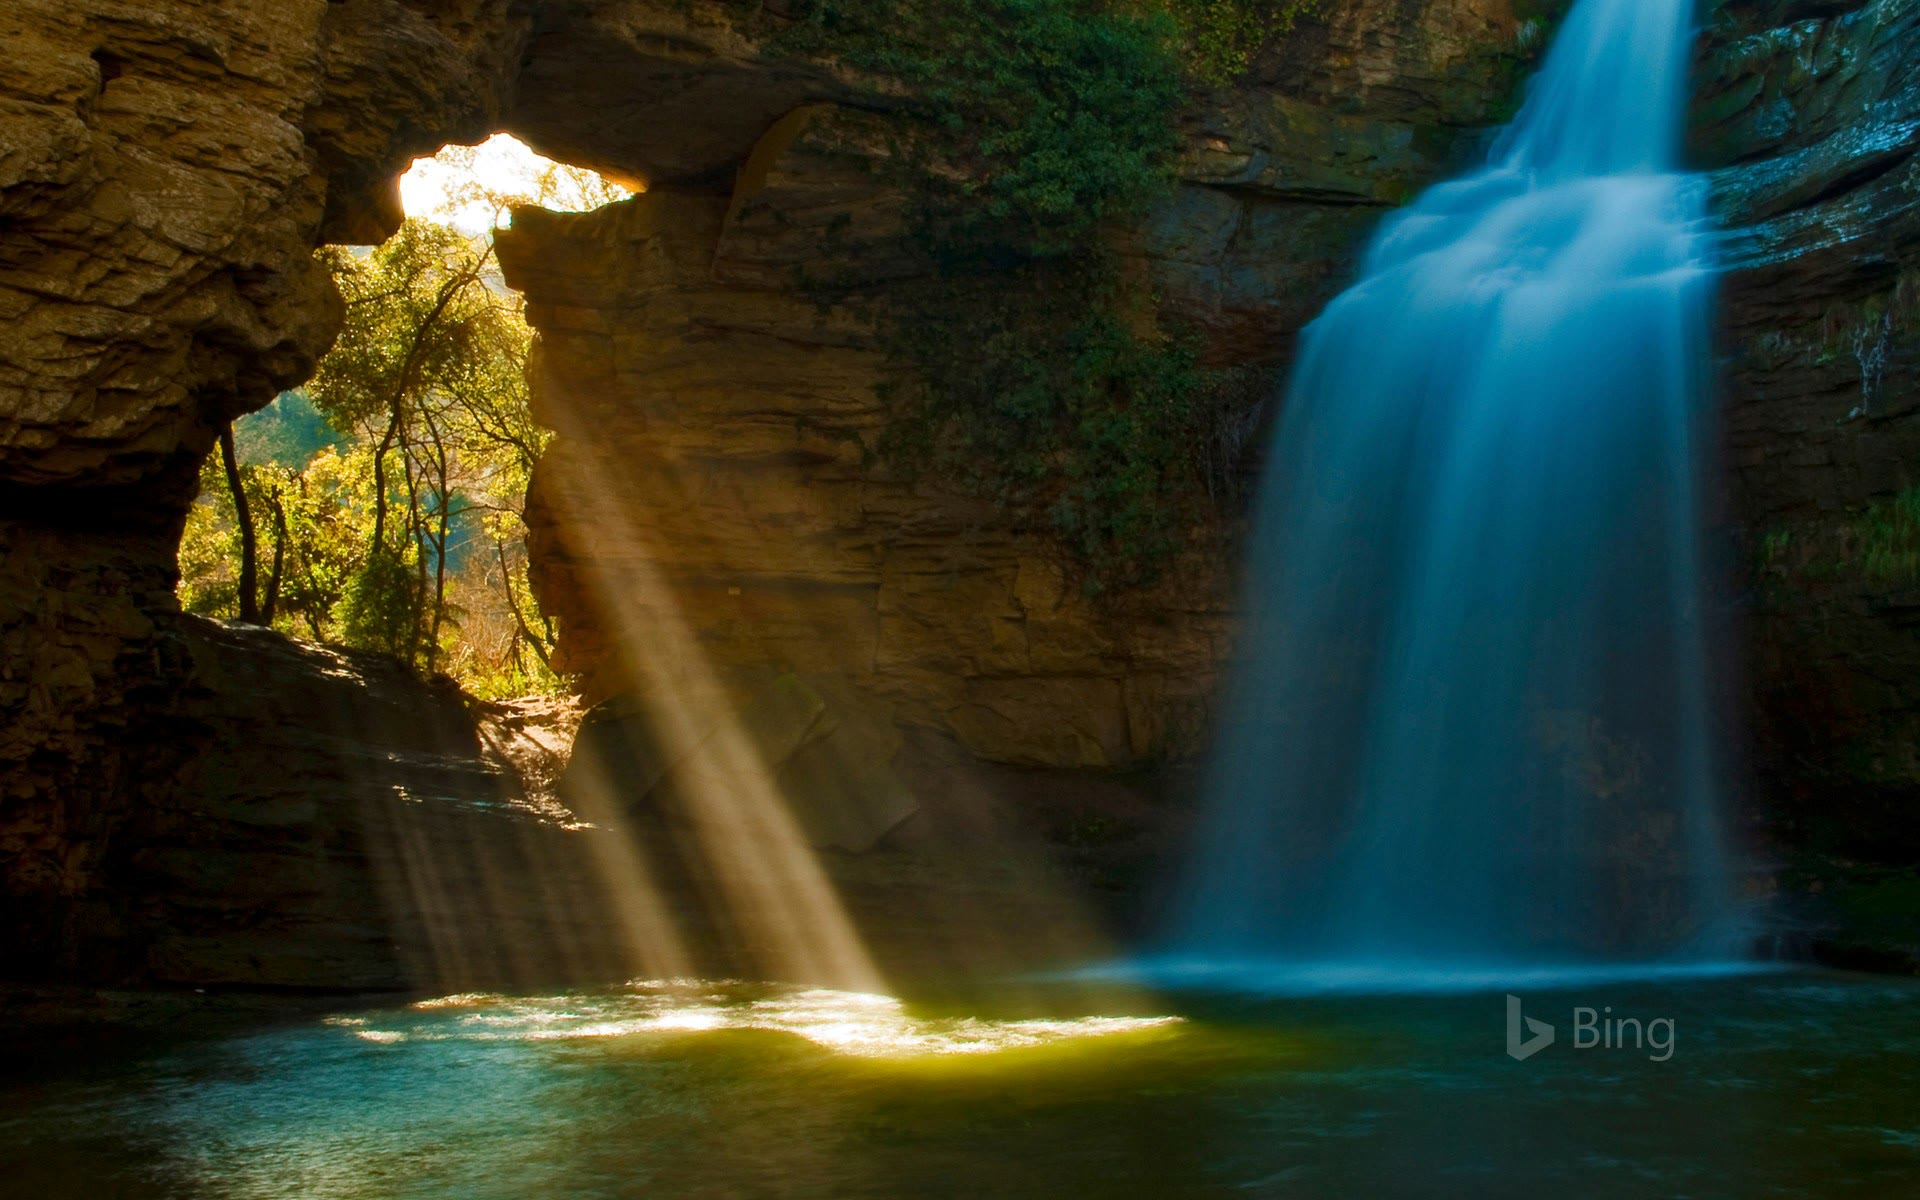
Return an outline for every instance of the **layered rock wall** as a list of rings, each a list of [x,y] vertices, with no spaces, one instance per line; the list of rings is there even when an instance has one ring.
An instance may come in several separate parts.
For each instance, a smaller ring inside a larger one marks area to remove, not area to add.
[[[592,215],[522,215],[501,251],[541,330],[535,396],[559,436],[537,476],[533,507],[541,597],[562,620],[564,657],[597,694],[630,688],[665,640],[725,669],[837,674],[911,724],[950,734],[988,759],[1104,770],[1194,751],[1233,622],[1230,509],[1151,590],[1095,599],[1051,536],[985,501],[892,471],[877,452],[899,370],[875,334],[892,292],[918,268],[902,250],[904,199],[883,172],[900,96],[834,63],[768,54],[719,2],[668,0],[14,0],[0,19],[0,586],[0,847],[7,859],[0,938],[11,971],[79,977],[386,987],[419,976],[423,901],[366,901],[408,873],[375,850],[404,814],[430,811],[428,841],[493,845],[490,783],[472,746],[416,745],[378,716],[403,683],[174,614],[172,552],[198,467],[220,426],[308,375],[340,313],[310,250],[327,241],[377,241],[399,220],[394,179],[410,156],[505,128],[557,157],[650,184],[645,196]],[[1832,808],[1891,854],[1912,831],[1920,667],[1911,579],[1866,562],[1868,511],[1915,481],[1918,31],[1914,0],[1812,5],[1738,1],[1715,8],[1703,48],[1695,146],[1735,235],[1727,293],[1729,512],[1746,535],[1760,775],[1776,819]],[[1279,373],[1295,332],[1339,285],[1378,214],[1470,156],[1517,82],[1516,19],[1505,0],[1355,1],[1298,27],[1237,87],[1197,98],[1184,117],[1180,180],[1154,214],[1115,235],[1117,253],[1159,298],[1154,321],[1199,330],[1208,363]],[[416,754],[485,803],[405,808]],[[804,280],[826,269],[844,286],[835,304],[819,305]],[[278,788],[260,767],[274,760],[325,785]],[[353,735],[316,751],[315,705]]]
[[[925,257],[911,252],[910,194],[889,164],[900,125],[863,109],[821,102],[787,112],[758,141],[726,188],[673,183],[597,213],[568,217],[523,210],[498,243],[509,283],[526,294],[540,339],[533,379],[538,414],[560,434],[538,469],[530,503],[536,587],[561,628],[560,668],[580,674],[590,699],[626,691],[642,676],[629,656],[660,654],[660,639],[690,641],[722,669],[834,673],[891,704],[899,720],[952,734],[981,757],[1019,764],[1108,769],[1197,753],[1234,620],[1233,505],[1191,536],[1155,587],[1095,597],[1078,565],[1044,525],[890,462],[883,449],[904,365],[889,355],[880,329]],[[1507,97],[1513,18],[1501,4],[1424,9],[1408,18],[1360,4],[1316,36],[1316,62],[1344,62],[1349,92],[1280,61],[1266,67],[1273,81],[1213,96],[1188,117],[1179,186],[1118,248],[1158,298],[1157,323],[1201,332],[1206,362],[1262,370],[1270,390],[1296,331],[1340,285],[1377,214],[1472,153],[1484,114]],[[809,280],[834,281],[829,300]]]
[[[376,987],[422,976],[394,946],[419,946],[420,903],[384,924],[364,898],[406,873],[380,861],[369,829],[407,814],[408,754],[437,754],[460,779],[469,751],[412,747],[367,668],[335,670],[270,638],[229,637],[176,616],[172,556],[200,462],[220,427],[308,375],[341,316],[312,247],[383,238],[400,219],[394,179],[411,156],[506,128],[554,156],[656,187],[643,201],[574,221],[527,217],[517,266],[542,316],[541,402],[562,435],[535,495],[546,595],[566,622],[566,655],[593,680],[610,679],[672,619],[724,665],[831,666],[921,722],[1010,761],[1106,767],[1192,747],[1228,625],[1229,568],[1201,555],[1159,593],[1096,606],[1077,590],[1055,546],[988,505],[885,477],[871,459],[886,363],[873,345],[871,314],[815,313],[793,284],[828,225],[839,257],[884,301],[900,229],[867,175],[898,94],[833,63],[774,55],[740,31],[736,5],[633,0],[21,1],[0,14],[9,59],[0,86],[0,714],[0,846],[6,850],[6,961],[16,974]],[[1511,18],[1500,2],[1444,10],[1359,3],[1297,54],[1256,86],[1211,97],[1189,117],[1187,183],[1126,250],[1164,285],[1169,308],[1207,331],[1216,361],[1272,363],[1337,278],[1374,213],[1458,154],[1458,136],[1503,89]],[[486,804],[434,808],[432,841],[487,827]],[[313,747],[337,725],[364,744]],[[601,600],[588,604],[587,562],[599,562]],[[275,784],[267,763],[313,779]]]
[[[7,61],[0,68],[0,580],[0,843],[6,851],[7,970],[141,975],[121,933],[154,880],[129,871],[147,817],[164,803],[186,758],[176,733],[175,548],[203,459],[221,426],[307,376],[340,322],[340,303],[311,251],[324,237],[382,237],[398,219],[397,204],[381,201],[406,157],[491,128],[500,106],[500,83],[528,23],[502,3],[411,5],[374,0],[275,3],[22,0],[0,12]]]
[[[1920,575],[1896,560],[1918,531],[1894,512],[1896,497],[1920,481],[1920,71],[1920,6],[1907,0],[1838,5],[1731,3],[1717,7],[1704,40],[1693,134],[1696,158],[1710,170],[1731,266],[1724,296],[1726,451],[1742,598],[1743,676],[1751,691],[1751,787],[1776,842],[1907,863],[1920,857],[1920,827],[1912,816],[1920,791],[1920,606]]]

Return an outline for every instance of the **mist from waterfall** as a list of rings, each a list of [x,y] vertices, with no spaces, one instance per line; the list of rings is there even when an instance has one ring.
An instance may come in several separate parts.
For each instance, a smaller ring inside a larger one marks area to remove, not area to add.
[[[1690,0],[1577,0],[1523,108],[1478,173],[1433,188],[1382,224],[1359,279],[1307,329],[1275,435],[1250,550],[1246,624],[1190,878],[1177,915],[1171,954],[1198,961],[1265,960],[1346,968],[1381,979],[1510,964],[1635,961],[1686,953],[1726,918],[1727,874],[1716,813],[1719,768],[1709,724],[1710,637],[1703,598],[1702,501],[1710,458],[1708,321],[1714,283],[1702,180],[1677,168],[1694,18]]]

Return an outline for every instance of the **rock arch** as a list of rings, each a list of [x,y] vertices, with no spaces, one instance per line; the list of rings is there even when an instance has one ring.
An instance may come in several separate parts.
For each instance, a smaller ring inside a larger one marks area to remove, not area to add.
[[[858,321],[812,311],[784,282],[822,221],[851,213],[868,236],[836,251],[880,292],[890,270],[885,191],[853,164],[875,152],[861,131],[891,121],[898,96],[840,65],[766,55],[717,0],[14,0],[0,16],[10,59],[0,80],[0,849],[8,857],[0,945],[29,971],[139,976],[142,950],[109,963],[142,885],[141,837],[121,836],[135,813],[186,822],[192,787],[248,758],[216,728],[246,652],[176,614],[173,551],[200,462],[220,425],[306,377],[338,327],[338,303],[310,255],[316,244],[379,241],[399,220],[393,181],[411,157],[507,130],[550,156],[651,185],[642,201],[578,219],[528,215],[502,252],[544,335],[536,387],[561,439],[534,497],[544,587],[571,627],[568,652],[598,690],[617,690],[601,622],[572,577],[593,547],[566,524],[583,488],[609,486],[617,511],[686,536],[665,566],[715,659],[730,664],[856,662],[855,682],[991,758],[1107,769],[1182,748],[1231,622],[1225,575],[1093,611],[1050,570],[1045,546],[987,513],[873,472],[861,450],[877,416],[869,384],[884,368]],[[1126,251],[1222,361],[1273,361],[1331,288],[1375,212],[1466,153],[1509,88],[1514,17],[1507,0],[1353,1],[1303,28],[1239,86],[1198,97],[1184,117],[1179,183],[1153,217],[1124,233]],[[1749,523],[1845,508],[1885,491],[1911,438],[1905,409],[1891,404],[1866,436],[1820,433],[1820,461],[1784,448],[1854,382],[1766,337],[1783,325],[1811,339],[1830,298],[1852,303],[1916,263],[1912,146],[1858,138],[1834,95],[1870,94],[1891,129],[1916,111],[1912,8],[1879,0],[1816,30],[1833,69],[1803,86],[1766,56],[1786,53],[1759,7],[1728,4],[1706,48],[1703,161],[1750,164],[1717,177],[1731,213],[1774,248],[1735,289],[1740,509]],[[1874,721],[1913,709],[1912,688],[1881,685],[1875,659],[1906,636],[1848,609],[1857,638],[1823,666],[1822,691],[1856,693]],[[653,493],[621,465],[672,459],[694,492]],[[709,337],[704,365],[654,352]],[[1806,119],[1788,136],[1767,115],[1798,102]],[[1850,737],[1857,713],[1814,722]]]
[[[682,538],[655,564],[716,660],[731,666],[826,666],[994,758],[1108,768],[1193,743],[1195,708],[1225,641],[1226,577],[1099,614],[1063,583],[1044,546],[974,504],[930,495],[871,471],[862,444],[880,418],[871,383],[884,366],[857,318],[817,312],[788,285],[824,222],[851,217],[856,236],[836,253],[877,292],[895,270],[888,197],[866,171],[899,96],[837,63],[770,55],[710,0],[167,0],[19,0],[0,19],[11,61],[0,91],[0,839],[9,860],[0,940],[20,972],[102,978],[301,980],[329,968],[236,964],[233,912],[202,929],[208,955],[167,958],[184,921],[171,902],[233,887],[168,871],[169,845],[215,861],[253,842],[259,765],[286,750],[274,725],[241,717],[293,708],[234,703],[252,688],[380,711],[378,670],[299,662],[176,613],[173,554],[198,467],[220,426],[307,377],[339,325],[339,303],[309,253],[317,244],[381,241],[400,221],[395,179],[412,157],[505,130],[552,157],[651,185],[640,200],[579,218],[527,214],[501,251],[543,334],[536,391],[561,438],[534,496],[544,590],[571,630],[568,653],[598,691],[617,690],[604,624],[573,580],[586,553],[619,564],[619,548],[581,544],[579,490],[606,487],[618,512]],[[1362,65],[1319,72],[1296,100],[1257,80],[1194,111],[1182,185],[1129,249],[1226,357],[1270,357],[1327,288],[1377,205],[1438,168],[1505,83],[1493,49],[1511,22],[1502,0],[1466,0],[1426,14],[1363,3],[1302,53]],[[321,843],[353,834],[324,804],[269,840],[315,870]],[[391,977],[391,963],[322,939],[341,979]],[[246,902],[296,924],[332,910],[283,890]],[[650,493],[627,466],[671,460],[692,492]],[[665,351],[707,339],[705,375]],[[1325,106],[1328,86],[1373,109],[1343,116]],[[1419,80],[1420,101],[1377,81],[1396,71]],[[1409,21],[1424,32],[1411,46],[1377,36]]]

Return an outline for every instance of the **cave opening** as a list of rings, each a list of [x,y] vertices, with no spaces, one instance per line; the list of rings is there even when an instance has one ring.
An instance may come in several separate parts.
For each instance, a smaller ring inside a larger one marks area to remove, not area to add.
[[[451,145],[415,160],[394,183],[406,219],[379,245],[324,246],[316,254],[343,300],[342,330],[310,379],[226,426],[201,470],[199,497],[187,516],[179,547],[179,601],[186,612],[274,628],[293,636],[390,654],[428,673],[444,671],[475,695],[491,698],[564,690],[550,663],[555,629],[529,588],[523,504],[528,480],[549,435],[529,411],[526,370],[532,339],[521,296],[504,281],[492,242],[515,206],[536,205],[555,212],[584,212],[628,198],[638,189],[540,155],[507,133],[473,145]]]
[[[405,220],[379,245],[322,246],[316,253],[345,304],[341,332],[308,381],[222,431],[181,540],[179,596],[185,611],[388,662],[425,681],[448,678],[476,718],[477,760],[510,770],[509,803],[582,835],[557,851],[546,827],[495,838],[447,837],[443,820],[406,805],[370,808],[359,832],[399,853],[388,909],[425,917],[411,974],[452,988],[477,978],[535,982],[606,974],[672,980],[727,967],[872,993],[884,984],[816,853],[822,838],[863,848],[910,812],[897,782],[856,757],[884,737],[865,714],[827,713],[817,690],[784,675],[746,685],[716,666],[660,567],[662,538],[612,502],[624,472],[594,459],[583,492],[546,505],[545,519],[572,556],[622,689],[613,710],[643,730],[654,761],[609,760],[603,735],[588,751],[571,753],[582,681],[556,659],[558,627],[536,591],[526,515],[529,487],[556,430],[584,409],[620,408],[619,399],[561,387],[535,412],[535,328],[498,245],[521,221],[587,224],[646,189],[541,156],[510,134],[420,157],[394,182]],[[448,916],[477,904],[486,911],[532,910],[542,935],[482,930],[478,921]],[[815,797],[834,795],[830,811],[797,811],[780,769],[801,757]],[[376,767],[351,780],[354,793],[380,793],[392,773]],[[583,938],[566,925],[588,911],[605,917],[606,935]],[[583,535],[627,549],[614,573]],[[318,715],[313,727],[349,741],[363,733]],[[654,480],[685,496],[687,473],[653,471]],[[528,729],[545,758],[526,771]]]

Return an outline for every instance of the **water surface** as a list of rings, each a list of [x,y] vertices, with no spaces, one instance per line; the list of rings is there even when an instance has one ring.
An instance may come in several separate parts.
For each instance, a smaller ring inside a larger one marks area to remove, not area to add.
[[[724,1197],[1851,1196],[1920,1195],[1920,984],[1822,973],[1649,982],[1595,980],[1523,995],[1527,1016],[1557,1025],[1557,1043],[1520,1062],[1506,1055],[1504,993],[1300,997],[1172,993],[1089,1018],[1052,1012],[952,1013],[847,993],[733,984],[641,985],[547,997],[458,997],[151,1050],[131,1060],[66,1065],[54,1076],[0,1086],[0,1195],[46,1197]],[[1673,1053],[1572,1046],[1573,1006],[1675,1022]]]

